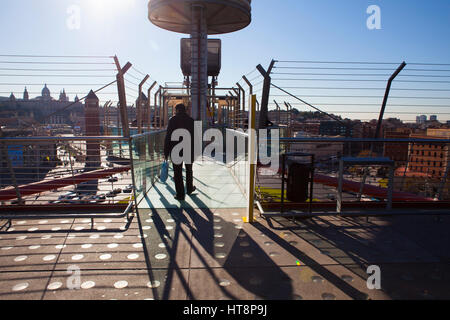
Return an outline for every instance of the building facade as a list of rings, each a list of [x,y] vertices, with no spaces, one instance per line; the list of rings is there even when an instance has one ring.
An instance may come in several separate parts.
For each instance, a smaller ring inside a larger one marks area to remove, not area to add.
[[[441,178],[445,176],[449,162],[449,146],[447,143],[439,142],[439,140],[448,140],[450,137],[450,129],[428,129],[426,134],[411,134],[411,138],[422,139],[431,139],[436,140],[436,143],[416,143],[410,144],[409,153],[410,156],[409,171],[412,172],[424,173],[428,176],[435,178]]]
[[[320,120],[319,134],[323,136],[343,136],[352,137],[353,133],[353,127],[350,123],[346,124],[336,121],[326,121],[322,120],[321,122]]]
[[[392,160],[396,161],[398,165],[404,165],[408,161],[408,157],[409,147],[408,143],[385,143],[384,146],[384,153],[383,151],[384,156],[389,158]],[[401,128],[391,131],[385,131],[385,139],[409,139],[411,132],[411,130],[406,128]]]

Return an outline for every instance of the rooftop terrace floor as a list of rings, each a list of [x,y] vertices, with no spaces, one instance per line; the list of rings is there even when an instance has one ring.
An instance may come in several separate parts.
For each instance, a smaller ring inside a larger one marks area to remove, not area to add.
[[[96,219],[92,229],[90,219],[14,220],[11,228],[0,231],[0,299],[62,300],[77,299],[101,300],[105,299],[210,300],[228,299],[239,300],[270,299],[294,300],[299,299],[450,299],[450,217],[414,216],[365,218],[323,217],[295,220],[279,217],[267,220],[258,216],[256,223],[244,223],[245,199],[230,172],[225,166],[214,162],[197,162],[194,167],[195,184],[199,190],[185,202],[180,203],[173,198],[174,188],[172,176],[166,184],[158,183],[140,202],[138,211],[131,221],[106,217]],[[367,268],[371,265],[378,265],[381,271],[381,290],[370,290],[367,286]]]
[[[450,299],[450,250],[449,218],[417,217],[355,219],[336,217],[317,218],[295,221],[284,218],[274,218],[268,221],[259,217],[255,224],[243,223],[244,209],[175,208],[165,209],[142,209],[126,229],[124,219],[97,219],[92,231],[89,220],[73,219],[14,221],[11,229],[0,233],[0,299],[30,299],[34,300],[83,299],[97,300],[110,299],[207,299],[238,299],[242,300],[269,299]],[[368,265],[378,265],[381,269],[381,290],[369,290],[366,285]],[[70,284],[77,286],[73,276],[77,267],[80,271],[80,289],[69,289]]]

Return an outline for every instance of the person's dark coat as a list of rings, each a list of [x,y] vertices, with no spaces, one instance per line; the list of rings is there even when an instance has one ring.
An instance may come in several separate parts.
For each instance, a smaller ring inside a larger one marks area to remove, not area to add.
[[[186,113],[180,112],[170,119],[167,130],[167,134],[165,139],[164,152],[165,158],[168,159],[174,147],[184,139],[180,137],[179,141],[171,141],[172,134],[175,130],[180,129],[186,129],[190,133],[191,139],[191,156],[190,160],[187,164],[192,164],[194,160],[194,120]],[[182,157],[183,155],[181,152],[180,154]]]

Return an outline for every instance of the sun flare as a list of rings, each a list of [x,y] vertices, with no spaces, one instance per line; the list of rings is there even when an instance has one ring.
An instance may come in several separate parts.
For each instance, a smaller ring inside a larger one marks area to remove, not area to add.
[[[134,7],[136,3],[136,0],[87,0],[86,3],[90,9],[97,14],[107,14],[118,13],[124,10],[126,10]]]

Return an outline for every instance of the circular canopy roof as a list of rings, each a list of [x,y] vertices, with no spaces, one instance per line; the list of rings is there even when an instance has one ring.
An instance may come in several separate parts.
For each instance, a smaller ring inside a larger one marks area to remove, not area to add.
[[[192,30],[192,15],[191,10],[193,4],[202,5],[205,9],[208,34],[210,35],[228,33],[240,30],[248,26],[251,21],[251,0],[204,0],[200,1],[192,0],[150,0],[148,5],[149,11],[148,17],[151,22],[157,26],[167,30],[182,33],[190,34]]]

